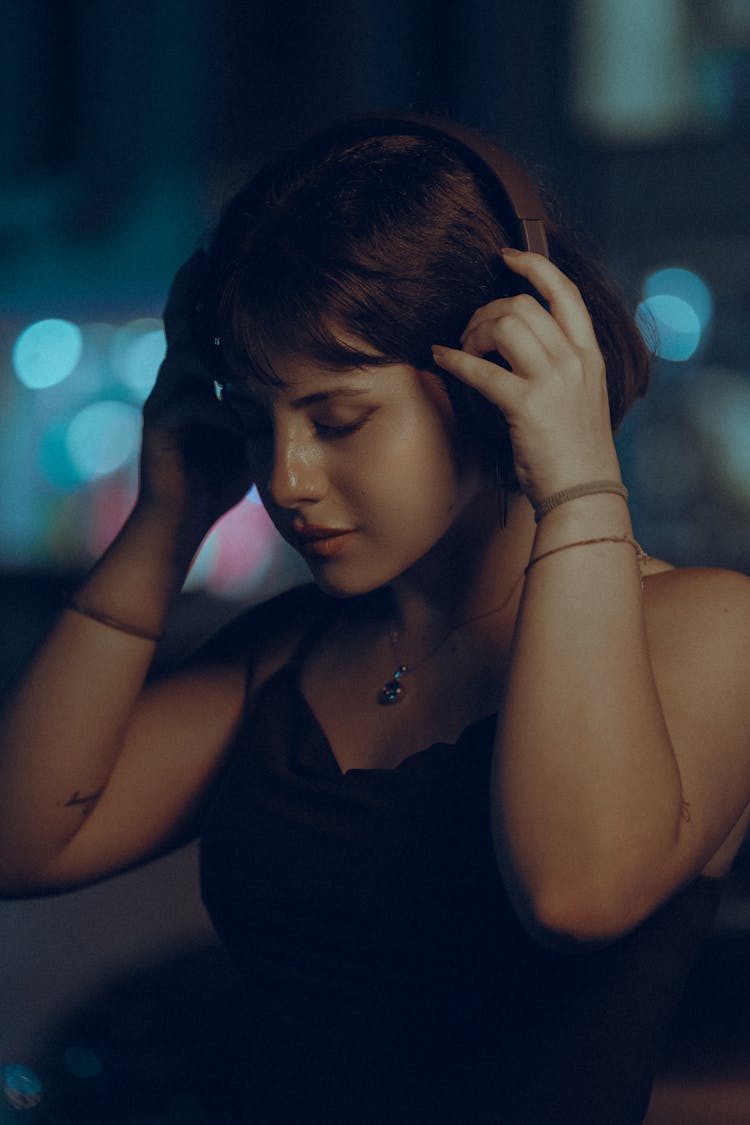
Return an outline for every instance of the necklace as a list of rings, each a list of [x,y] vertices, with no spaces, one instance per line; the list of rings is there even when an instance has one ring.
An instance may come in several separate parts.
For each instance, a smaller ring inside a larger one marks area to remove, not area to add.
[[[402,682],[404,676],[413,673],[430,659],[446,642],[455,632],[469,624],[499,612],[507,606],[519,583],[524,577],[526,571],[521,571],[503,602],[499,605],[462,621],[446,632],[439,642],[415,663],[410,665],[404,664],[399,660],[396,648],[399,638],[399,631],[395,628],[389,629],[389,638],[396,663],[395,671],[378,692],[377,700],[380,705],[392,705],[400,701],[405,696],[405,688]]]

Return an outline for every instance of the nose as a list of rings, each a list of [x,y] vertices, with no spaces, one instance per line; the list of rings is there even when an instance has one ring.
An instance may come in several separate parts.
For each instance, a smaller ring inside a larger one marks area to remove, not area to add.
[[[327,478],[323,461],[323,452],[318,444],[303,435],[300,431],[301,427],[295,427],[286,432],[278,431],[274,437],[265,474],[265,491],[276,506],[283,508],[293,508],[302,503],[311,503],[322,499],[327,489]]]

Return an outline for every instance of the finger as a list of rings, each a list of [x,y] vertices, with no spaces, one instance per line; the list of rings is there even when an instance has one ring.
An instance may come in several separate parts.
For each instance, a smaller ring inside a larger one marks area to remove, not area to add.
[[[516,273],[526,278],[549,305],[550,312],[562,330],[574,346],[586,351],[599,348],[597,342],[590,316],[578,287],[556,266],[546,257],[536,253],[505,249],[502,253],[506,265]]]
[[[472,326],[467,328],[461,338],[463,350],[482,355],[497,349],[497,327],[502,321],[506,335],[514,322],[533,333],[549,358],[558,358],[571,351],[570,341],[552,316],[530,295],[524,294],[515,297],[497,300],[477,311]]]
[[[503,311],[507,302],[513,298],[497,298],[482,306],[476,309],[469,320],[460,338],[462,343],[467,334],[479,323],[488,317],[499,316]]]
[[[205,265],[205,252],[200,248],[182,265],[175,275],[171,284],[163,314],[164,325],[168,343],[187,343],[191,341],[191,320],[200,292]]]
[[[518,316],[509,315],[501,318],[496,318],[477,327],[464,342],[462,352],[480,356],[496,350],[508,365],[513,375],[525,379],[549,371],[552,363],[559,366],[560,362],[575,354],[561,331],[557,349],[552,355],[530,325]]]
[[[472,315],[460,337],[461,341],[473,330],[483,322],[511,314],[516,314],[531,321],[538,309],[544,314],[545,310],[538,300],[529,294],[524,293],[513,296],[494,299],[485,305],[478,307]]]
[[[240,435],[244,433],[243,427],[235,414],[216,400],[212,400],[199,393],[192,393],[162,404],[157,402],[147,403],[144,409],[144,418],[156,429],[178,432],[184,431],[197,426],[214,428]]]
[[[183,348],[178,345],[180,354],[169,354],[160,367],[156,382],[144,406],[144,412],[150,423],[170,429],[179,428],[184,425],[201,423],[219,426],[237,431],[240,427],[236,414],[227,404],[218,400],[213,382],[207,376],[205,369],[191,348]]]
[[[521,380],[514,374],[489,361],[456,349],[435,345],[432,349],[434,359],[438,365],[476,390],[505,413],[511,412],[519,394]]]

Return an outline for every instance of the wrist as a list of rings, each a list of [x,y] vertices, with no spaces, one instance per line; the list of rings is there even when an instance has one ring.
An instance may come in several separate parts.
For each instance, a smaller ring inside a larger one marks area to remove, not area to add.
[[[622,485],[621,469],[615,448],[613,444],[611,449],[602,451],[598,456],[579,457],[567,464],[561,461],[554,472],[537,475],[526,491],[535,509],[549,497],[570,489],[578,488],[593,482],[605,481]]]
[[[131,626],[142,635],[152,634],[154,638],[164,631],[171,604],[181,589],[195,553],[196,543],[178,526],[163,517],[157,509],[147,504],[136,504],[119,533],[84,580],[72,593],[73,607],[84,611],[84,616],[96,616]]]
[[[566,501],[545,514],[538,522],[534,539],[535,547],[548,547],[569,540],[608,535],[620,536],[633,534],[629,508],[626,499],[614,492],[598,492]]]
[[[165,505],[140,497],[136,502],[126,523],[135,531],[150,538],[164,550],[173,553],[176,561],[182,561],[188,567],[210,528],[210,522],[200,519],[194,514],[181,513],[172,505]]]
[[[534,505],[535,513],[535,521],[537,525],[543,517],[556,508],[563,504],[589,495],[602,494],[617,494],[627,502],[629,494],[627,488],[618,478],[617,480],[605,479],[592,480],[560,490],[546,497]]]

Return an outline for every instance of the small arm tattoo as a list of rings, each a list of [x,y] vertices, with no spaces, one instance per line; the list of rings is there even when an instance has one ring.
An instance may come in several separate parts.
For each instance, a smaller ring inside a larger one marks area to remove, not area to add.
[[[81,807],[85,817],[88,816],[91,811],[104,790],[104,785],[100,789],[90,794],[82,796],[78,790],[64,803],[64,807]]]

